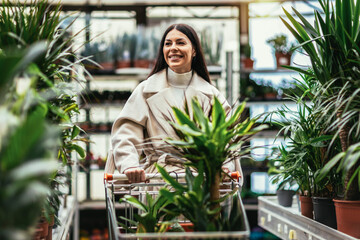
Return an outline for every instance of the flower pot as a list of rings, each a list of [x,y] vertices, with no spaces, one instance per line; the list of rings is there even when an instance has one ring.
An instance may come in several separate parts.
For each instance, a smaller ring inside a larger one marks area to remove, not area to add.
[[[275,53],[277,68],[282,68],[281,65],[289,65],[291,64],[291,60],[292,54],[290,53],[275,52]]]
[[[150,61],[146,59],[138,59],[134,61],[134,67],[137,68],[149,68],[150,66]]]
[[[253,69],[254,60],[253,60],[250,58],[243,58],[242,60],[241,58],[242,67],[245,69],[251,69],[249,70]]]
[[[292,206],[293,198],[294,194],[295,196],[295,191],[291,190],[279,190],[277,191],[277,195],[278,203],[282,206],[286,207],[290,207]]]
[[[301,212],[302,215],[307,217],[311,219],[313,219],[313,205],[312,198],[307,196],[299,196]]]
[[[45,218],[42,218],[38,224],[37,226],[39,226],[37,227],[42,229],[42,231],[40,233],[40,239],[46,239],[46,238],[48,234],[48,228],[49,224],[46,220]]]
[[[52,240],[52,231],[55,221],[55,215],[53,214],[51,215],[50,216],[50,222],[47,224],[49,224],[48,229],[48,234],[46,240]]]
[[[193,226],[194,228],[193,223],[180,223],[180,225],[184,230],[186,232],[191,232],[195,231],[193,229]]]
[[[352,236],[356,238],[360,238],[360,201],[352,201],[338,200],[334,199],[335,208],[336,212],[337,225],[337,229],[342,232]]]
[[[314,220],[319,222],[332,228],[336,229],[337,226],[336,221],[335,209],[333,200],[330,198],[317,197],[313,197],[314,219]]]
[[[116,67],[117,69],[124,68],[130,68],[131,66],[131,61],[129,60],[117,60],[116,63]]]

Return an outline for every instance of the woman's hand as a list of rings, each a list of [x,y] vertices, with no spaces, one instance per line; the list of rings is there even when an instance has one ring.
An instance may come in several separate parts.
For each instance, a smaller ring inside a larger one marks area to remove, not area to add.
[[[134,183],[145,182],[146,178],[144,169],[138,168],[130,168],[132,169],[125,170],[124,173],[127,177],[129,182],[132,183]]]

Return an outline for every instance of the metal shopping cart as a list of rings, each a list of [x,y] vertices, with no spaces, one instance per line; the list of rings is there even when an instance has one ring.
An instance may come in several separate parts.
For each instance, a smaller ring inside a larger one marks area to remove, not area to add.
[[[125,218],[132,219],[136,210],[129,204],[123,204],[119,205],[118,199],[126,195],[136,196],[140,199],[145,199],[144,195],[147,193],[153,195],[159,194],[157,189],[164,186],[165,182],[161,181],[161,176],[158,174],[147,174],[146,179],[151,180],[144,183],[138,183],[130,184],[124,183],[127,179],[125,174],[112,174],[104,173],[104,179],[105,191],[107,215],[109,230],[109,239],[115,240],[122,239],[248,239],[250,234],[248,222],[244,208],[240,198],[239,198],[242,215],[241,213],[243,223],[241,231],[213,232],[176,232],[154,233],[124,233],[122,227],[118,226],[119,217],[115,208],[116,205],[120,207]],[[231,191],[235,188],[239,191],[242,189],[238,181],[223,182],[224,187],[222,188],[221,193],[225,193]],[[170,175],[180,182],[184,178],[185,174],[179,174],[171,173]]]

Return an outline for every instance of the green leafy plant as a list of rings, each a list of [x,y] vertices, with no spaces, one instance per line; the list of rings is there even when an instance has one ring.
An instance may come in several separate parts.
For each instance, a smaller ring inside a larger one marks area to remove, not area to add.
[[[247,156],[250,152],[251,148],[244,145],[245,141],[250,137],[265,128],[265,125],[255,126],[256,119],[251,119],[241,120],[241,115],[245,108],[245,103],[243,103],[235,109],[232,115],[228,117],[220,101],[215,97],[212,104],[212,108],[207,117],[203,111],[199,103],[196,99],[192,99],[191,104],[191,115],[190,108],[186,107],[184,112],[177,108],[173,108],[176,121],[171,123],[175,129],[178,139],[167,139],[166,141],[170,146],[169,152],[174,157],[181,160],[182,164],[193,169],[199,173],[198,177],[192,178],[188,172],[187,177],[187,183],[191,185],[186,187],[178,186],[180,192],[185,192],[187,188],[201,188],[200,194],[187,196],[189,199],[184,199],[184,204],[190,203],[190,199],[195,202],[187,205],[188,209],[181,214],[191,214],[201,210],[203,213],[207,212],[200,220],[189,217],[197,230],[215,229],[216,224],[220,211],[220,204],[224,199],[220,199],[220,184],[222,180],[222,167],[227,163],[233,160],[237,161],[241,157]],[[171,180],[167,178],[161,168],[158,168],[163,177],[170,182]],[[207,210],[199,207],[201,206],[206,207]],[[174,182],[170,183],[173,187]],[[181,211],[185,211],[185,207]]]
[[[298,91],[290,93],[287,97],[297,104],[297,110],[292,110],[284,105],[273,113],[269,113],[270,122],[281,128],[278,135],[284,133],[284,139],[287,140],[285,146],[279,146],[278,151],[279,155],[274,157],[271,162],[269,173],[274,174],[274,181],[278,183],[283,181],[283,183],[296,181],[299,186],[301,194],[310,196],[333,197],[339,188],[339,175],[334,171],[324,179],[320,181],[317,176],[322,168],[339,149],[335,143],[330,149],[330,142],[333,137],[321,124],[321,117],[317,111],[316,98],[314,94],[318,90],[319,86],[313,77],[307,75],[303,75],[301,80],[296,80],[294,84]],[[272,119],[272,114],[278,115],[278,120]]]
[[[144,203],[138,199],[132,196],[127,195],[119,201],[124,202],[131,205],[140,211],[139,215],[136,212],[134,216],[136,221],[120,216],[121,219],[128,222],[136,227],[136,233],[143,233],[156,232],[161,233],[167,231],[169,227],[175,223],[174,218],[179,214],[171,212],[171,208],[172,206],[170,201],[162,195],[160,194],[153,199],[151,195],[152,194],[146,193],[146,202]],[[130,228],[125,224],[121,223],[122,226],[129,231],[134,231],[130,226]]]
[[[177,212],[182,213],[186,219],[190,220],[194,225],[194,231],[216,231],[216,226],[213,222],[214,217],[218,213],[220,209],[211,209],[210,196],[209,192],[204,191],[203,187],[204,183],[204,173],[200,167],[197,177],[196,175],[195,177],[188,166],[185,170],[186,172],[186,184],[184,185],[178,182],[166,172],[166,170],[158,165],[157,164],[157,169],[162,176],[165,181],[170,184],[173,189],[172,191],[165,188],[160,190],[160,194],[166,198],[176,206]]]
[[[215,97],[209,116],[205,115],[198,101],[192,98],[192,105],[193,119],[188,112],[183,112],[177,108],[173,108],[175,116],[177,122],[172,124],[177,133],[179,140],[175,139],[168,139],[167,142],[177,149],[185,160],[185,165],[193,167],[197,170],[203,167],[205,176],[205,187],[204,191],[210,192],[210,201],[216,202],[219,198],[219,189],[221,178],[222,166],[231,160],[236,159],[249,153],[251,148],[243,147],[245,140],[267,127],[265,125],[255,126],[256,119],[248,119],[241,121],[241,115],[245,108],[245,102],[240,105],[236,108],[231,116],[227,118],[225,110],[219,100]]]
[[[59,146],[59,129],[47,123],[45,118],[47,109],[40,106],[36,107],[29,115],[15,115],[12,111],[12,105],[18,104],[1,99],[0,104],[1,125],[0,128],[0,205],[2,206],[0,212],[0,238],[5,240],[8,239],[27,239],[33,234],[35,226],[40,215],[47,197],[51,191],[48,184],[49,179],[56,170],[58,166],[55,155],[57,147]],[[46,50],[44,43],[38,43],[25,50],[14,50],[8,51],[4,49],[0,56],[0,69],[2,73],[0,77],[0,85],[2,90],[7,91],[13,86],[14,79],[20,74],[25,72],[29,65],[33,61]]]
[[[290,22],[281,19],[295,37],[310,58],[313,74],[309,74],[316,79],[321,86],[316,94],[318,111],[322,118],[321,124],[326,123],[322,126],[329,132],[334,132],[333,137],[333,142],[340,138],[343,153],[346,152],[350,145],[355,144],[360,141],[359,101],[360,91],[358,80],[360,76],[360,72],[358,68],[360,60],[360,30],[359,26],[360,10],[360,2],[351,0],[336,0],[334,5],[327,0],[318,0],[324,13],[315,10],[315,20],[314,25],[310,24],[296,9],[292,9],[299,19],[299,22],[288,12],[284,10],[285,13]],[[360,199],[360,194],[358,181],[350,181],[357,176],[360,180],[360,176],[356,170],[360,165],[360,161],[356,161],[350,169],[346,168],[347,171],[343,171],[344,175],[344,184],[347,188],[345,195],[345,199],[350,200]],[[297,67],[289,67],[289,68],[308,75],[309,73]],[[328,164],[335,166],[336,158]]]

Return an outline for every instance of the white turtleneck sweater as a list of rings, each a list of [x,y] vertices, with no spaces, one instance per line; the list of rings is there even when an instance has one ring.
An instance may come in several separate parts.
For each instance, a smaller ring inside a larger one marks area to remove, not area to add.
[[[172,93],[175,99],[179,106],[175,106],[181,109],[181,108],[184,102],[185,94],[185,92],[191,81],[192,80],[193,72],[191,71],[184,73],[180,74],[175,72],[169,68],[168,67],[167,74],[167,79]]]

